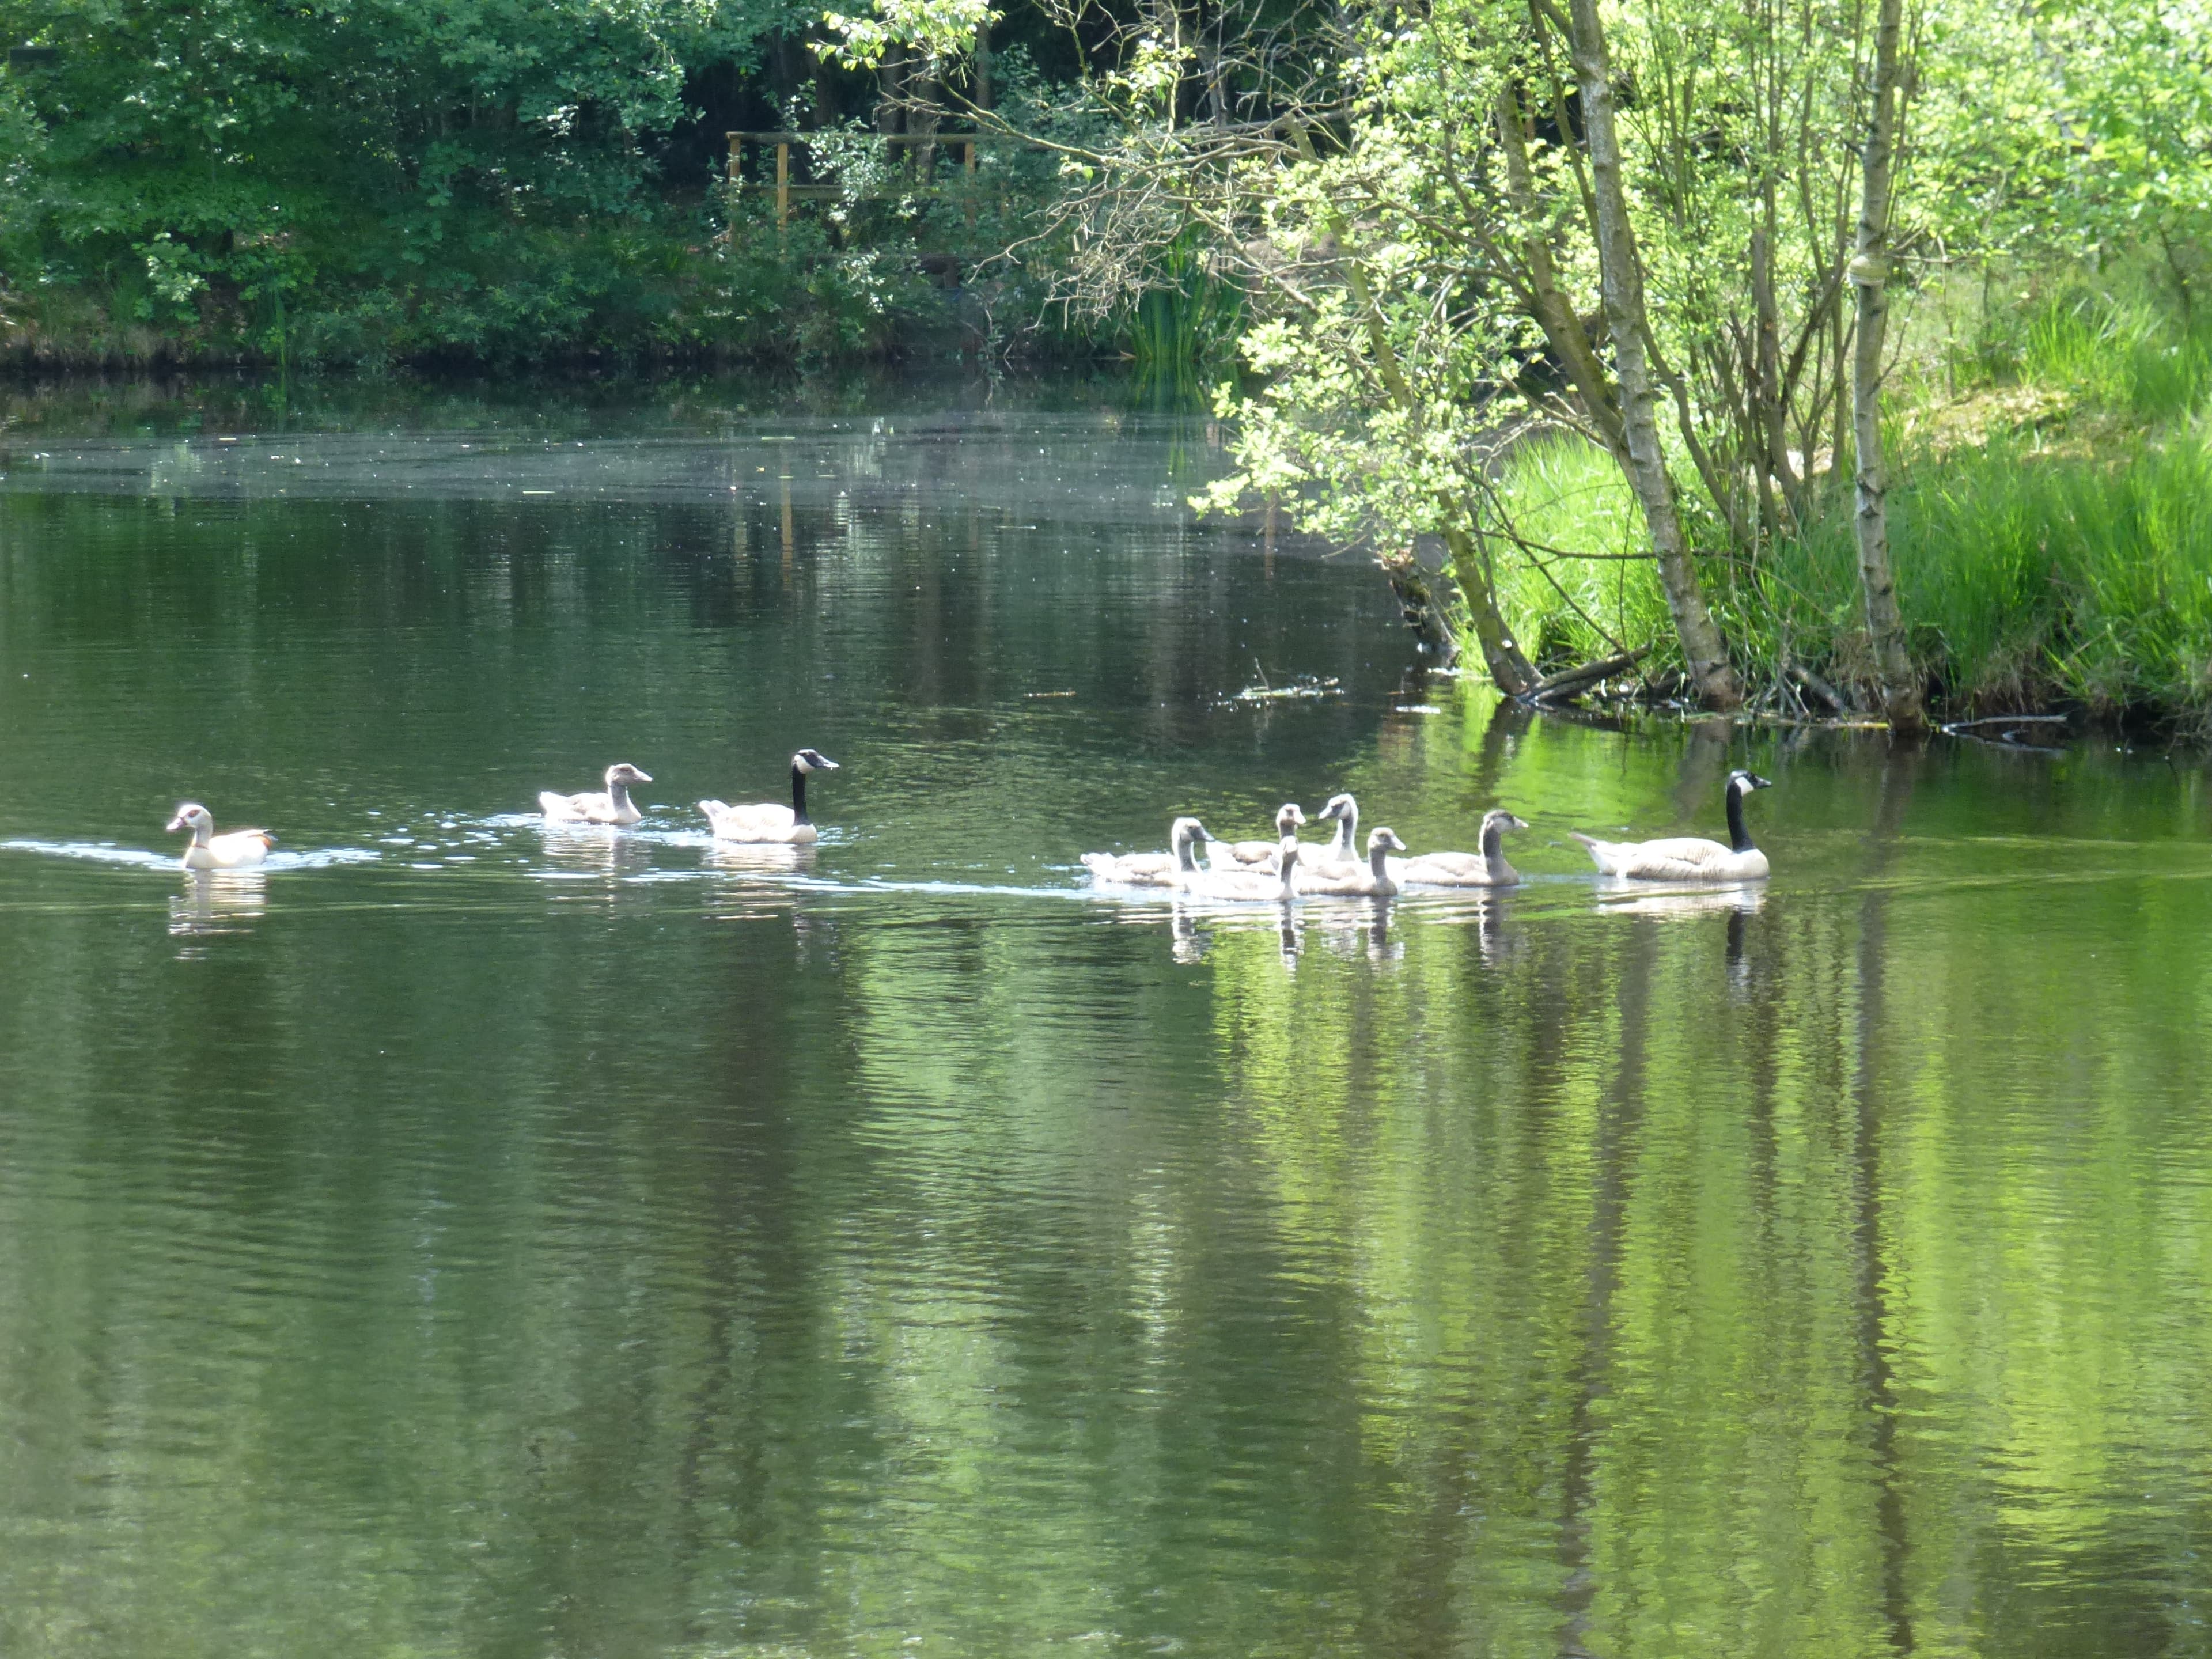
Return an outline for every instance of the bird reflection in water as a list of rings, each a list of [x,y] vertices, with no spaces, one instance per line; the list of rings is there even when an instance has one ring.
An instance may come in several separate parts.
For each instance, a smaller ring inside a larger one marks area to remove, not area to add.
[[[813,843],[750,843],[716,839],[702,852],[703,866],[713,872],[738,877],[786,878],[811,870],[817,850]]]
[[[1424,896],[1418,903],[1417,914],[1423,923],[1475,927],[1479,957],[1485,967],[1501,967],[1518,954],[1525,943],[1522,931],[1508,926],[1510,900],[1501,891],[1462,891]]]
[[[1315,908],[1308,913],[1324,946],[1334,954],[1349,960],[1364,959],[1373,963],[1395,965],[1404,957],[1404,943],[1391,938],[1389,929],[1391,902],[1388,897],[1376,897]]]
[[[1294,973],[1302,946],[1298,911],[1291,906],[1251,907],[1242,911],[1219,908],[1194,908],[1178,899],[1170,907],[1170,954],[1178,963],[1193,964],[1205,961],[1214,949],[1218,931],[1255,932],[1271,923],[1274,927],[1285,969]]]
[[[1193,964],[1203,962],[1211,952],[1213,939],[1211,929],[1200,930],[1193,912],[1180,902],[1170,907],[1171,959],[1180,963]]]
[[[187,871],[182,891],[171,896],[168,930],[172,936],[191,938],[247,933],[266,910],[266,874],[259,870]]]
[[[811,844],[745,843],[716,839],[702,851],[702,869],[715,879],[709,915],[719,921],[738,921],[789,915],[799,939],[804,960],[811,931],[797,890],[787,884],[793,877],[806,873],[812,866],[817,848]],[[834,944],[834,925],[826,937]]]
[[[1765,901],[1765,884],[1759,882],[1710,887],[1655,887],[1650,882],[1601,878],[1595,884],[1599,909],[1606,913],[1673,918],[1730,913],[1755,914]]]
[[[651,866],[651,849],[646,842],[613,826],[547,823],[542,830],[546,860],[556,872],[617,878],[646,872]]]

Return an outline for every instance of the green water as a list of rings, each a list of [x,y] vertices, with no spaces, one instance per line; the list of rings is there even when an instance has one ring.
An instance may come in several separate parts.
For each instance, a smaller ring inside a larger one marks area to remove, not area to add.
[[[1498,710],[1474,688],[1408,679],[1410,649],[1372,573],[1189,519],[1180,502],[1217,459],[1201,428],[1092,410],[763,416],[712,406],[402,410],[258,436],[246,412],[133,406],[112,420],[48,399],[0,437],[0,1654],[30,1656],[2030,1655],[2212,1652],[2211,797],[2197,761],[2087,745],[2056,756],[1667,726],[1636,736]],[[1482,807],[1521,811],[1519,891],[1234,913],[1087,893],[1081,850],[1160,845],[1177,809],[1238,835],[1342,787],[1418,848],[1469,846]],[[1598,892],[1567,829],[1717,830],[1719,779],[1743,763],[1778,781],[1750,809],[1778,873],[1764,894],[1625,902]],[[824,842],[808,856],[718,853],[690,802],[776,797],[801,743],[844,763],[812,793]],[[265,877],[189,883],[161,825],[181,796],[283,837]],[[653,775],[639,831],[550,837],[527,816],[538,789],[583,790],[616,758]],[[1237,702],[1261,678],[1338,680],[1333,696]]]

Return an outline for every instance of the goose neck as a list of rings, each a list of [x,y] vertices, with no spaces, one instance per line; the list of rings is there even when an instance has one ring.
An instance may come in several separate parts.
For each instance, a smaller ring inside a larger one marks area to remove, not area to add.
[[[1180,831],[1174,836],[1174,849],[1179,872],[1185,874],[1195,873],[1197,870],[1194,854],[1194,838],[1186,831]]]
[[[1349,806],[1339,819],[1331,848],[1332,862],[1351,862],[1357,855],[1355,839],[1358,816],[1356,805]]]
[[[1756,850],[1747,826],[1743,811],[1744,788],[1731,781],[1727,792],[1727,814],[1731,839],[1731,851],[1740,854]]]
[[[792,769],[792,801],[794,825],[810,824],[805,801],[806,769],[795,763]]]
[[[1480,839],[1480,853],[1485,863],[1486,874],[1494,881],[1501,879],[1508,868],[1502,848],[1503,824],[1490,821],[1483,826]]]
[[[1389,881],[1387,865],[1388,849],[1385,846],[1378,844],[1370,849],[1369,860],[1371,872],[1377,884]]]

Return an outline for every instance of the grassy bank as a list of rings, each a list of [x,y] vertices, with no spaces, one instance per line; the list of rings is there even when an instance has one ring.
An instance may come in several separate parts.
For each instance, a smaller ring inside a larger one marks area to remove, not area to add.
[[[1893,407],[1892,534],[1900,595],[1916,653],[1945,716],[2074,706],[2102,718],[2148,717],[2205,733],[2212,724],[2212,328],[2084,288],[2035,297],[1966,336],[1942,337],[1901,374]],[[1662,664],[1674,652],[1672,630],[1652,568],[1632,556],[1643,544],[1632,500],[1608,459],[1578,439],[1555,436],[1523,447],[1508,465],[1500,498],[1523,538],[1568,553],[1614,556],[1514,561],[1506,586],[1511,619],[1547,661],[1582,660],[1650,643]],[[1794,701],[1785,672],[1791,664],[1847,692],[1868,683],[1847,474],[1829,473],[1805,524],[1749,566],[1716,562],[1706,572],[1740,663],[1777,707]]]

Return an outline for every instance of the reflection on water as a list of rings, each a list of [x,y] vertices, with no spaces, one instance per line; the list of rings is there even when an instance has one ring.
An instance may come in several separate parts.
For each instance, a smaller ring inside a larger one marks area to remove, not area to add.
[[[714,839],[702,853],[702,862],[711,870],[732,876],[772,880],[807,872],[813,866],[816,848],[811,844],[746,843]]]
[[[267,902],[267,876],[259,870],[187,871],[184,876],[184,890],[170,898],[168,931],[173,936],[198,937],[250,931],[252,923],[264,913]]]
[[[2197,764],[1693,727],[1622,733],[1514,711],[1435,680],[1401,718],[1404,637],[1364,571],[1283,557],[1154,504],[1202,435],[1103,419],[1014,439],[884,434],[878,483],[837,504],[838,479],[720,507],[673,498],[704,465],[694,446],[599,501],[502,504],[501,467],[452,441],[411,451],[416,496],[278,497],[273,466],[111,454],[55,490],[0,494],[0,775],[49,781],[0,797],[0,1052],[31,1058],[0,1082],[0,1652],[87,1656],[298,1651],[647,1655],[2141,1653],[2197,1651],[2209,1583],[2212,1157],[2202,1035],[2212,1013],[2212,793]],[[1241,907],[1085,891],[1082,848],[1152,845],[1176,812],[1249,826],[1342,788],[1417,848],[1465,846],[1492,804],[1522,813],[1514,890]],[[1777,873],[1762,889],[1600,892],[1569,830],[1709,834],[1733,763],[1776,777],[1757,823]],[[813,850],[716,846],[686,803],[779,769],[802,741],[848,760]],[[242,882],[134,849],[188,787],[312,851]],[[659,781],[635,830],[549,831],[515,804],[623,752]],[[1256,655],[1273,684],[1334,678],[1340,696],[1238,706]]]
[[[1594,884],[1598,908],[1609,914],[1661,917],[1681,917],[1737,912],[1755,914],[1765,902],[1766,881],[1695,886],[1652,883],[1600,876]]]
[[[582,874],[615,878],[644,874],[653,867],[653,848],[648,842],[625,829],[609,826],[548,823],[542,827],[543,854],[549,874]]]

